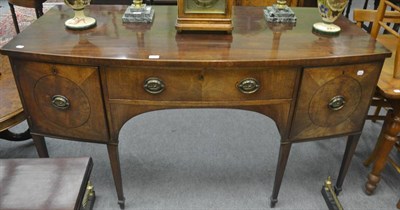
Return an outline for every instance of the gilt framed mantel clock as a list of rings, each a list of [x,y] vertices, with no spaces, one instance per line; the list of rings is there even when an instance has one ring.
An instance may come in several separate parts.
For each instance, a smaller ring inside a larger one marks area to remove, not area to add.
[[[232,19],[232,12],[233,0],[178,0],[178,16],[176,24],[176,28],[178,32],[185,31],[225,31],[229,33],[233,30]]]

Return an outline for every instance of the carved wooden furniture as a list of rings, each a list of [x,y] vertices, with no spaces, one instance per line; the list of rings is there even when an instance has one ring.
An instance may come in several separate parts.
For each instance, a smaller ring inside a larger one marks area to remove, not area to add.
[[[372,23],[376,20],[377,14],[377,10],[369,9],[353,9],[353,19],[359,27],[363,27],[366,31],[370,32]],[[388,109],[392,109],[391,105],[387,101],[384,96],[377,91],[373,98],[371,106],[377,107],[376,108],[373,114],[367,116],[367,119],[372,120],[374,123],[378,120],[385,120],[386,116],[380,113],[382,108]],[[397,41],[397,37],[390,34],[377,34],[376,39],[384,45],[389,49],[395,54],[396,52]],[[384,17],[384,22],[391,23],[391,27],[393,27],[393,24],[400,24],[400,13],[395,11],[387,11]],[[383,69],[386,69],[386,72],[391,72],[394,68],[393,63],[394,65],[394,60],[395,56],[393,56],[385,62]],[[373,159],[373,157],[377,155],[373,155],[366,161],[365,165],[369,165]],[[369,27],[365,27],[368,23]]]
[[[82,209],[82,203],[92,168],[93,163],[91,158],[79,158],[29,159],[26,158],[22,159],[0,159],[0,178],[1,182],[0,193],[0,209],[17,209],[22,210],[43,209]]]
[[[381,159],[376,163],[373,170],[369,176],[366,185],[366,193],[370,195],[375,189],[380,179],[380,174],[384,167],[385,163],[390,163],[400,173],[400,166],[392,160],[389,155],[391,148],[386,145],[386,148],[382,147],[385,140],[384,139],[385,132],[391,129],[389,124],[392,120],[393,114],[392,100],[388,101],[385,96],[379,88],[379,81],[378,83],[378,89],[372,101],[372,105],[377,107],[374,113],[366,118],[373,121],[380,120],[385,120],[377,142],[371,155],[364,161],[364,165],[368,166],[379,158]],[[394,34],[386,33],[388,34],[378,34],[375,27],[374,37],[394,53],[391,58],[387,59],[384,64],[382,75],[393,73],[396,65],[395,60],[400,54],[397,53],[398,41],[398,37]],[[357,25],[361,27],[364,22],[369,22],[374,23],[377,19],[378,10],[367,10],[355,9],[353,12],[353,18],[357,23]],[[387,23],[398,24],[400,23],[400,13],[396,11],[386,11],[380,21]],[[380,109],[383,107],[389,110],[385,116],[380,116]],[[397,208],[400,208],[400,200],[397,204]],[[399,138],[397,138],[397,148],[399,144]],[[378,175],[372,173],[375,172],[379,171]],[[396,82],[394,77],[391,82]],[[383,76],[383,78],[388,78],[388,76]],[[381,5],[383,9],[384,4]],[[396,146],[395,142],[394,146]]]
[[[0,70],[0,125],[0,138],[10,140],[25,140],[30,138],[29,131],[21,134],[14,133],[8,130],[10,128],[20,123],[25,120],[25,114],[24,116],[22,105],[20,101],[18,91],[16,87],[15,82],[9,62],[7,56],[1,55],[0,60],[2,68]]]
[[[399,34],[386,24],[388,22],[394,22],[398,23],[400,18],[400,8],[389,1],[383,0],[380,3],[376,12],[376,16],[373,22],[371,33],[371,36],[380,42],[393,52],[393,56],[389,59],[386,60],[379,79],[377,87],[378,87],[377,93],[381,103],[377,105],[390,107],[390,110],[388,111],[378,140],[370,159],[366,163],[367,165],[374,161],[375,161],[371,172],[368,176],[368,180],[366,184],[366,194],[372,194],[380,180],[380,175],[388,159],[388,155],[398,140],[398,136],[400,133],[400,65],[400,53],[397,52],[400,49]],[[381,28],[382,28],[390,33],[378,35]],[[391,12],[387,12],[387,7],[389,7],[396,11]]]
[[[30,8],[34,8],[35,9],[36,17],[38,18],[43,15],[43,6],[42,4],[47,0],[8,0],[9,5],[12,16],[13,22],[17,33],[21,32],[20,31],[16,14],[14,6],[18,6]]]
[[[19,141],[30,139],[29,129],[22,133],[14,133],[8,129],[14,126],[25,120],[22,107],[12,74],[11,67],[7,58],[8,57],[1,56],[1,64],[2,68],[0,74],[0,98],[2,99],[0,102],[0,138],[8,140]],[[10,0],[8,1],[14,25],[16,32],[19,33],[20,31],[14,7],[14,5],[19,6],[31,8],[35,8],[35,10],[37,17],[43,16],[42,8],[42,4],[43,0],[36,0],[32,1],[26,0]]]
[[[15,141],[20,141],[30,139],[29,129],[22,133],[14,133],[8,129],[20,123],[25,120],[25,118],[22,107],[12,74],[11,67],[8,60],[6,56],[0,56],[2,69],[0,69],[0,98],[3,100],[0,100],[0,138],[3,139]],[[17,16],[15,12],[14,5],[23,7],[34,8],[37,18],[43,15],[43,8],[42,3],[47,0],[8,0],[9,5],[16,33],[20,33]]]
[[[64,28],[64,22],[73,12],[64,6],[53,8],[0,50],[0,52],[9,56],[33,137],[41,140],[45,136],[106,144],[108,151],[120,206],[125,206],[118,149],[118,138],[121,127],[131,118],[149,111],[176,108],[229,108],[249,110],[263,114],[274,120],[281,136],[281,143],[274,185],[271,198],[271,206],[275,206],[292,144],[338,136],[349,136],[343,160],[335,188],[340,191],[363,127],[370,102],[384,60],[391,53],[344,17],[335,22],[344,30],[336,37],[325,37],[311,33],[311,24],[321,19],[316,8],[293,8],[298,18],[296,25],[265,23],[262,7],[234,7],[234,29],[232,34],[198,33],[177,33],[174,27],[177,13],[177,6],[154,6],[158,16],[152,24],[124,24],[112,17],[121,17],[127,6],[109,6],[91,5],[86,12],[99,21],[97,27],[83,31],[69,31]]]

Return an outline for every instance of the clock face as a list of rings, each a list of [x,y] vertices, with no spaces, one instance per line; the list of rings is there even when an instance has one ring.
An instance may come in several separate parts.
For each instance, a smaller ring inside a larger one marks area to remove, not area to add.
[[[226,8],[226,0],[186,0],[184,1],[185,5],[185,13],[196,14],[205,14],[203,13],[210,14],[225,14]]]

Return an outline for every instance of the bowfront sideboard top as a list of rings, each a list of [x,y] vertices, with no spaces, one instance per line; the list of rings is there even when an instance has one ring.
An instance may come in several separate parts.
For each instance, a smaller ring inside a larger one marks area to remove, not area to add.
[[[297,24],[265,22],[263,7],[234,7],[232,35],[221,32],[186,32],[178,33],[175,29],[177,6],[155,6],[155,20],[148,24],[122,23],[121,18],[127,6],[93,5],[87,7],[84,13],[97,19],[97,27],[81,31],[72,31],[65,28],[64,22],[74,14],[67,6],[57,5],[3,47],[0,52],[9,56],[13,71],[32,135],[42,154],[47,154],[43,136],[49,136],[80,141],[103,143],[107,145],[120,206],[124,206],[124,199],[118,150],[119,131],[126,121],[138,115],[149,111],[176,108],[230,108],[254,111],[270,117],[276,124],[281,136],[281,144],[271,202],[271,206],[275,205],[292,143],[321,139],[337,136],[349,136],[348,142],[336,186],[339,193],[363,127],[367,111],[385,58],[391,53],[347,19],[340,17],[336,22],[342,29],[340,35],[332,37],[312,33],[312,24],[321,20],[317,8],[292,8],[297,16]]]
[[[2,48],[2,53],[10,55],[17,53],[19,57],[65,63],[109,64],[111,59],[113,64],[125,65],[180,66],[191,65],[203,66],[207,62],[211,66],[232,66],[233,64],[243,66],[266,65],[272,66],[283,65],[312,66],[329,65],[328,61],[335,59],[335,64],[346,63],[355,63],[378,60],[388,56],[388,51],[382,46],[371,39],[369,35],[354,26],[347,19],[341,18],[336,23],[342,27],[342,34],[337,37],[326,37],[312,33],[312,24],[321,20],[316,8],[294,8],[298,20],[296,25],[267,23],[264,19],[263,7],[235,7],[233,16],[234,28],[232,35],[206,32],[197,34],[189,33],[178,34],[175,29],[177,10],[176,6],[154,6],[156,13],[155,22],[148,24],[123,24],[121,18],[127,6],[91,5],[85,9],[86,14],[97,19],[97,26],[92,29],[81,31],[73,31],[65,29],[64,22],[73,15],[73,11],[68,7],[59,5],[48,11],[46,16],[35,22],[21,34],[8,44]],[[150,59],[149,55],[158,55],[158,59]],[[17,49],[17,45],[25,47]]]

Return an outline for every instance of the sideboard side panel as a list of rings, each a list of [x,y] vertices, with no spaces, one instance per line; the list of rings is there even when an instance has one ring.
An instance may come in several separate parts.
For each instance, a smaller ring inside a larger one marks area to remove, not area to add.
[[[97,67],[54,64],[35,62],[13,59],[13,70],[23,99],[23,104],[30,126],[31,132],[39,134],[47,134],[58,137],[64,138],[83,139],[88,141],[101,142],[108,142],[108,133],[100,84],[99,72]],[[55,106],[57,98],[66,103],[66,107],[59,107]]]
[[[293,141],[354,133],[361,132],[365,121],[365,116],[369,108],[370,102],[376,86],[375,85],[379,76],[382,62],[350,65],[305,68],[302,78],[300,90],[296,106],[290,135],[290,139]],[[335,110],[329,107],[329,103],[337,99],[344,99],[343,107],[339,107]]]

